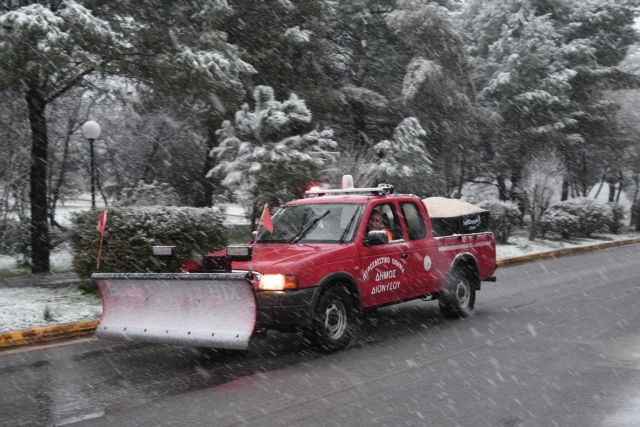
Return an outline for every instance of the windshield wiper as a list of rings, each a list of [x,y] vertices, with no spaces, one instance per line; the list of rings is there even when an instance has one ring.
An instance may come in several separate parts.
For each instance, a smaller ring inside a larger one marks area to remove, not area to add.
[[[300,240],[307,234],[317,225],[319,221],[325,217],[330,213],[330,208],[323,213],[319,216],[315,218],[306,226],[290,239],[289,243],[294,243]]]
[[[350,229],[354,221],[361,209],[358,207],[355,211],[349,222],[346,227],[339,240],[339,243],[344,243],[346,239]]]

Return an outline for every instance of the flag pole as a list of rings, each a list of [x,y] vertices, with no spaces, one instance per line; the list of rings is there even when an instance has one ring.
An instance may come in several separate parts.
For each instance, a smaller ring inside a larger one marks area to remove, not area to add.
[[[97,265],[96,267],[98,272],[100,270],[101,258],[103,247],[104,238],[106,233],[106,225],[108,212],[108,208],[100,213],[98,226],[96,230],[100,232],[100,236],[99,247],[97,257]]]
[[[99,244],[99,248],[97,258],[97,271],[101,270],[100,269],[100,264],[103,247],[104,235],[104,233],[101,233],[100,241]]]
[[[256,231],[255,230],[256,233],[253,239],[252,246],[252,251],[251,262],[249,268],[249,270],[252,274],[253,270],[253,254],[255,253],[255,249],[257,242],[259,234],[261,223],[262,225],[262,218],[264,213],[264,209],[263,208]]]

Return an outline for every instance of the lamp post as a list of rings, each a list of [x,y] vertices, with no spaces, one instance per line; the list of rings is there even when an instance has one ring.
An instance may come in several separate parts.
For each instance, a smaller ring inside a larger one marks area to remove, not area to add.
[[[95,170],[94,147],[94,141],[100,136],[101,130],[101,126],[96,122],[91,120],[84,123],[81,130],[83,135],[88,141],[90,145],[90,159],[91,181],[91,205],[92,209],[95,209]]]

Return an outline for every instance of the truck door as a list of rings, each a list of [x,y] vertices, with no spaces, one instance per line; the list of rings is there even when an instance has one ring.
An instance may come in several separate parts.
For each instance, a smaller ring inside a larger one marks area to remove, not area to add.
[[[378,305],[403,299],[404,289],[407,284],[405,277],[407,270],[407,255],[403,255],[405,242],[403,236],[400,218],[397,214],[397,210],[392,202],[374,204],[366,213],[365,220],[361,226],[365,228],[360,234],[359,242],[361,270],[361,274],[359,278],[361,282],[361,294],[363,307]],[[386,244],[367,246],[364,241],[366,237],[368,220],[374,210],[382,214],[385,227],[391,234],[392,239]]]
[[[436,242],[431,237],[431,230],[428,230],[423,212],[415,201],[400,201],[400,208],[407,233],[407,240],[401,244],[403,254],[407,254],[407,272],[405,276],[407,281],[404,291],[405,298],[409,298],[434,292],[439,290],[436,264],[438,253]]]

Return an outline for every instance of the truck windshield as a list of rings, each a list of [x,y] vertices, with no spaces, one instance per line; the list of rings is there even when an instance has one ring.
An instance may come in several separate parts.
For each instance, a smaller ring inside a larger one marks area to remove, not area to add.
[[[353,240],[361,214],[363,204],[337,204],[323,203],[319,204],[298,205],[283,208],[275,214],[272,220],[273,226],[273,234],[261,227],[257,242],[293,243],[297,242],[306,243],[341,243]]]

